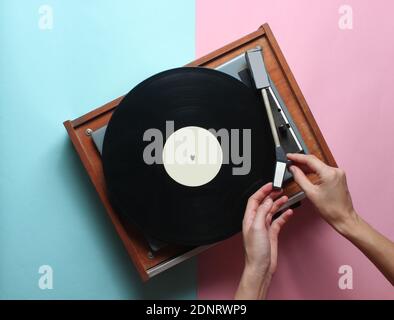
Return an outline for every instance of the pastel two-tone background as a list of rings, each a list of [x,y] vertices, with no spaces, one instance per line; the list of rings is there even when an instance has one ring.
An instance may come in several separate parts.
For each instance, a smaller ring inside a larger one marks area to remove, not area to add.
[[[243,266],[241,237],[236,236],[143,284],[135,271],[69,141],[62,124],[63,120],[75,118],[127,92],[140,81],[157,72],[184,64],[256,29],[264,22],[269,23],[323,133],[339,165],[346,170],[355,206],[362,216],[385,235],[394,239],[394,160],[393,118],[394,114],[394,21],[391,16],[394,6],[391,0],[318,0],[195,0],[142,1],[66,0],[1,0],[0,8],[0,298],[58,299],[63,298],[135,299],[140,298],[232,298]],[[301,207],[281,235],[279,265],[269,293],[269,299],[321,299],[394,299],[394,289],[363,255],[322,221],[307,202]],[[40,265],[50,265],[53,269],[53,290],[41,290],[38,285]],[[340,265],[350,265],[353,270],[353,290],[341,290],[338,285]],[[350,5],[353,10],[353,30],[342,30],[338,24],[341,5]],[[50,30],[39,28],[40,7],[48,5],[53,11],[53,26]]]

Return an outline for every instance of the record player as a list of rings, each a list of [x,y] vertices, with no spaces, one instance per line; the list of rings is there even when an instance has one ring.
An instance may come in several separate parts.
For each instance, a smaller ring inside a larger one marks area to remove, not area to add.
[[[112,147],[115,138],[119,140],[119,136],[127,134],[128,123],[123,120],[131,108],[125,109],[127,103],[135,104],[142,90],[137,86],[125,97],[121,97],[72,121],[65,121],[64,124],[80,158],[96,189],[118,234],[122,240],[142,279],[146,280],[195,255],[212,245],[217,240],[221,240],[234,233],[234,228],[216,238],[206,231],[198,233],[193,239],[194,227],[187,225],[188,218],[179,213],[179,219],[185,221],[175,222],[179,225],[183,224],[187,236],[180,237],[173,233],[182,233],[180,227],[169,232],[160,232],[161,228],[172,227],[164,218],[159,228],[141,228],[145,223],[152,224],[149,214],[143,213],[143,207],[136,206],[133,214],[137,219],[127,219],[124,214],[119,214],[125,209],[124,200],[128,196],[123,194],[123,202],[113,196],[114,189],[124,188],[124,184],[119,186],[118,180],[124,180],[124,175],[119,168],[125,163],[125,159],[111,156],[122,148],[122,144]],[[245,95],[254,101],[250,91],[259,89],[259,79],[265,76],[267,80],[261,86],[265,105],[269,106],[267,111],[274,135],[266,135],[265,140],[275,140],[275,146],[283,149],[285,153],[293,152],[314,154],[328,164],[335,166],[335,161],[312,115],[268,25],[264,24],[256,31],[218,50],[187,65],[194,68],[182,68],[164,73],[144,82],[140,87],[148,87],[160,81],[160,77],[165,79],[165,83],[171,81],[173,74],[189,79],[191,73],[194,78],[190,80],[189,87],[195,81],[217,81],[230,85],[217,88],[224,96],[229,87],[239,91],[241,96],[245,89]],[[275,169],[274,185],[280,180],[279,185],[284,187],[285,194],[289,196],[289,201],[283,209],[297,205],[304,198],[304,194],[292,180],[291,175],[284,164],[281,170]],[[264,56],[264,66],[254,64],[253,56],[257,51]],[[149,181],[149,170],[145,173],[135,172],[136,176],[145,174]],[[133,160],[134,153],[127,150],[126,154]],[[132,201],[137,202],[144,193],[143,191]],[[132,174],[127,179],[132,180],[134,172],[129,170]],[[225,105],[231,106],[231,97]],[[280,170],[280,179],[275,178]],[[205,67],[193,71],[196,67]],[[167,99],[165,93],[161,99]],[[256,112],[260,111],[256,103]],[[257,118],[255,114],[251,114],[253,118]],[[124,128],[119,129],[123,122]],[[261,162],[259,157],[255,162]],[[130,206],[127,211],[133,211]],[[252,106],[252,102],[245,107]],[[311,175],[312,180],[317,178]],[[214,77],[224,78],[219,80]],[[174,217],[168,219],[172,221]]]

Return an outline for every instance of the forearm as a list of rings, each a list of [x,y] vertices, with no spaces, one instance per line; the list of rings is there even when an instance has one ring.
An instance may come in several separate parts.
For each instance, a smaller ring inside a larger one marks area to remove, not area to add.
[[[390,282],[394,286],[394,243],[371,227],[371,226],[356,214],[356,219],[352,219],[343,226],[340,231],[344,236],[356,246],[366,255]]]
[[[263,271],[255,270],[246,266],[243,272],[235,297],[236,300],[250,300],[265,299],[271,277],[267,276],[267,273]]]
[[[271,283],[272,276],[267,274],[265,277],[264,282],[263,280],[262,284],[260,288],[260,291],[258,299],[261,300],[265,300],[267,296],[268,290]]]

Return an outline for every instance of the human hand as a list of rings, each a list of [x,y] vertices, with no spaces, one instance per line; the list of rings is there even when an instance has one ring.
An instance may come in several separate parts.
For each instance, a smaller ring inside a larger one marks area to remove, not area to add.
[[[364,253],[389,281],[394,286],[394,243],[374,229],[357,214],[353,207],[352,200],[348,188],[344,171],[340,169],[331,167],[325,164],[314,156],[297,154],[288,154],[287,157],[295,163],[290,168],[295,180],[304,191],[307,196],[320,212],[322,217]],[[315,173],[318,177],[318,182],[314,184],[306,177],[305,173]]]
[[[291,209],[286,210],[281,216],[272,222],[272,218],[279,208],[288,201],[287,196],[280,196],[283,191],[274,191],[270,182],[262,187],[254,194],[249,198],[245,212],[243,223],[243,235],[245,251],[245,267],[239,287],[236,296],[239,299],[251,299],[264,298],[272,276],[277,268],[278,245],[278,237],[280,230],[293,213]]]
[[[313,155],[293,154],[287,154],[289,160],[293,161],[294,165],[291,166],[290,169],[296,182],[303,190],[307,196],[320,212],[322,217],[339,232],[342,234],[346,234],[348,227],[356,222],[358,217],[353,207],[352,200],[348,189],[345,172],[341,169],[328,166]],[[308,173],[313,173],[317,175],[318,179],[317,183],[313,184],[306,175]]]

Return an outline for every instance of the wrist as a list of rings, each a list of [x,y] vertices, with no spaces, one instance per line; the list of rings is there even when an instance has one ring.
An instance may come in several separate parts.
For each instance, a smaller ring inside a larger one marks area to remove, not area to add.
[[[253,279],[256,281],[263,281],[268,275],[269,265],[261,264],[257,265],[252,263],[249,263],[245,260],[244,273],[248,278]]]
[[[248,279],[250,283],[254,283],[259,285],[261,289],[268,288],[272,278],[272,274],[269,271],[269,266],[265,267],[266,266],[252,266],[245,264],[244,273],[245,277]]]
[[[245,266],[237,292],[235,296],[236,299],[246,299],[250,300],[259,299],[265,299],[271,279],[271,275],[267,271],[267,269],[261,268],[254,266],[245,264]]]
[[[347,213],[344,219],[337,223],[332,226],[342,235],[347,238],[351,236],[357,229],[360,223],[361,219],[353,208],[352,208],[348,214]]]

